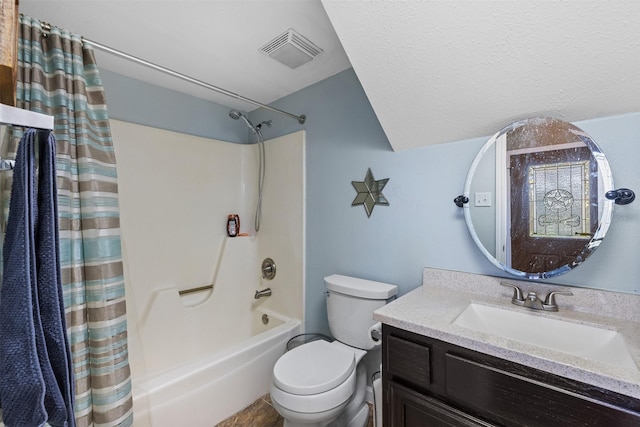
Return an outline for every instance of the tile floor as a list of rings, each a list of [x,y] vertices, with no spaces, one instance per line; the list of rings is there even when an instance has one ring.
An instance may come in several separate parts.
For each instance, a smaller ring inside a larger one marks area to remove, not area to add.
[[[282,427],[283,423],[283,419],[272,406],[269,394],[265,395],[243,410],[220,423],[215,427]],[[373,412],[370,404],[370,415],[367,427],[373,427]]]
[[[283,423],[283,419],[272,406],[269,394],[265,395],[243,410],[228,418],[215,427],[282,427]]]

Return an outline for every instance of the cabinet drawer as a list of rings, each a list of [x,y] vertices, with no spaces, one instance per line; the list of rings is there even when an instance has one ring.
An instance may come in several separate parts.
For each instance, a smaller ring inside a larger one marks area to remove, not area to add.
[[[425,345],[416,343],[391,335],[386,338],[387,342],[386,348],[388,365],[385,368],[390,375],[421,386],[429,386],[431,379],[430,348]]]
[[[627,427],[640,426],[640,414],[627,409],[610,405],[604,405],[591,398],[572,392],[511,372],[457,355],[448,352],[445,356],[446,384],[446,393],[450,400],[471,412],[490,419],[498,420],[507,425],[525,425],[533,427],[563,426],[570,427],[578,426]]]

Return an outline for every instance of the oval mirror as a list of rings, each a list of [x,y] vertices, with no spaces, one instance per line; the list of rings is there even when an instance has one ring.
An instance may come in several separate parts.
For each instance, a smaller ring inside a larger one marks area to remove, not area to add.
[[[488,259],[499,268],[517,276],[532,279],[548,278],[570,271],[591,255],[604,237],[612,219],[613,202],[605,198],[605,193],[613,188],[613,181],[609,165],[603,153],[590,136],[572,124],[552,118],[533,118],[513,123],[492,136],[476,155],[466,178],[464,194],[469,200],[463,207],[467,226],[475,243]]]

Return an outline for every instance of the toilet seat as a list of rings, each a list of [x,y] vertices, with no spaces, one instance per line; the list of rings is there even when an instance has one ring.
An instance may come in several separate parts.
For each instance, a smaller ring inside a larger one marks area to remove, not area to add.
[[[274,383],[276,387],[285,392],[300,396],[307,396],[322,393],[333,389],[342,384],[355,373],[356,362],[354,352],[342,346],[337,346],[323,340],[318,340],[297,347],[283,355],[276,363],[273,370]]]
[[[291,413],[308,414],[328,413],[335,409],[345,405],[353,395],[356,387],[356,370],[354,369],[347,379],[343,383],[332,389],[318,394],[310,395],[297,395],[282,390],[272,383],[270,393],[272,402],[276,408],[281,406]]]

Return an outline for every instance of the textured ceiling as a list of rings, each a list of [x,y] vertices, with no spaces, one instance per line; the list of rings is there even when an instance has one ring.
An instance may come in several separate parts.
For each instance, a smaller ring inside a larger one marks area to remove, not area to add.
[[[562,1],[342,1],[323,0],[326,11],[392,145],[396,150],[493,134],[514,120],[541,115],[547,115],[572,121],[636,111],[640,111],[640,1],[621,1],[611,2],[576,0]]]
[[[396,150],[493,134],[514,120],[545,114],[572,121],[640,110],[640,0],[603,1],[597,0],[450,1],[282,0],[187,1],[21,0],[20,10],[27,15],[67,28],[88,38],[266,104],[353,66],[392,146]],[[250,110],[255,107],[101,53],[97,62],[106,69],[236,108]],[[292,27],[326,51],[313,61],[293,71],[258,52],[260,46]]]

